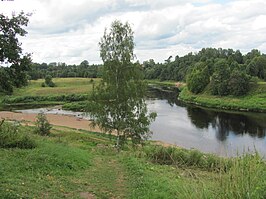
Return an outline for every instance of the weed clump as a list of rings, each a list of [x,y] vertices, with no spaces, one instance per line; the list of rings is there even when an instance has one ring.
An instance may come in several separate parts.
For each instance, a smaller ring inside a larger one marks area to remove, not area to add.
[[[200,152],[196,150],[190,150],[173,147],[165,147],[157,145],[153,146],[148,146],[144,148],[144,152],[148,158],[149,159],[153,162],[160,164],[182,166],[189,167],[187,166],[200,168],[208,170],[213,171],[213,170],[218,171],[223,167],[225,169],[230,166],[230,161],[216,156],[211,154],[205,154]]]
[[[35,141],[31,139],[29,135],[28,135],[19,128],[20,124],[18,123],[14,123],[4,122],[4,120],[3,119],[0,123],[0,148],[16,148],[27,149],[31,149],[36,147],[36,145]]]

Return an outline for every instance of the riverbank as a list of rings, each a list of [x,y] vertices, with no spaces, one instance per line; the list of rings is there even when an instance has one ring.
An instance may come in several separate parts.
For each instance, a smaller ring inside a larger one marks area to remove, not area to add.
[[[51,114],[46,114],[46,116],[49,122],[53,125],[60,126],[64,126],[70,128],[78,129],[83,130],[95,132],[103,132],[97,127],[92,127],[91,125],[91,121],[69,115]],[[24,113],[5,111],[0,111],[0,119],[4,119],[22,122],[27,125],[27,124],[32,125],[36,120],[37,113]]]
[[[119,153],[113,146],[114,140],[100,134],[82,130],[77,130],[53,126],[50,136],[40,136],[34,133],[34,126],[19,126],[18,129],[21,134],[27,134],[36,143],[36,147],[31,149],[9,148],[0,148],[0,171],[1,175],[0,182],[0,198],[107,198],[230,198],[244,197],[261,198],[266,196],[265,188],[266,182],[265,163],[258,155],[248,155],[242,158],[226,159],[204,154],[194,150],[187,150],[170,147],[155,146],[148,143],[143,147],[133,149],[129,145]]]
[[[184,88],[179,95],[178,99],[183,102],[186,103],[209,108],[213,108],[225,110],[245,111],[248,112],[261,112],[265,113],[266,111],[266,84],[264,83],[260,83],[252,88],[250,92],[247,95],[238,97],[228,96],[225,97],[215,96],[207,93],[209,92],[204,92],[201,94],[194,94],[189,91],[188,91],[187,87]]]

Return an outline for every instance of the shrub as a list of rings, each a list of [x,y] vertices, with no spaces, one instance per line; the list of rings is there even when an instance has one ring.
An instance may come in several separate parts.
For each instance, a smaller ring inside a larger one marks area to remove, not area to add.
[[[36,133],[43,136],[49,135],[50,133],[51,128],[52,128],[46,117],[44,113],[39,113],[36,118],[37,118],[36,123]]]
[[[45,84],[50,87],[55,87],[55,85],[53,81],[52,80],[52,76],[48,75],[45,77]]]
[[[18,123],[13,123],[4,122],[4,120],[3,119],[0,123],[0,148],[16,148],[27,149],[31,149],[36,147],[36,143],[28,136],[30,135],[25,134],[19,127]]]

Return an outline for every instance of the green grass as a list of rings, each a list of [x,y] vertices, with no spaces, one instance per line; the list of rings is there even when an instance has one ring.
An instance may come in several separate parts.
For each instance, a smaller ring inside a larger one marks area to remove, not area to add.
[[[199,162],[204,154],[199,154],[185,149],[186,154],[181,155],[178,148],[166,148],[147,143],[144,148],[133,149],[129,147],[119,153],[113,146],[113,138],[102,134],[76,130],[63,127],[53,127],[51,135],[42,137],[33,133],[34,127],[20,126],[20,130],[30,135],[38,145],[32,149],[22,149],[16,148],[8,149],[0,148],[0,198],[77,198],[93,196],[93,198],[212,198],[265,198],[266,169],[265,162],[257,155],[252,155],[241,158],[232,159],[230,167],[224,167],[224,161],[220,160],[218,165],[212,165],[213,169]],[[216,157],[209,162],[213,162],[220,158]],[[181,160],[180,157],[186,157],[186,161]]]
[[[258,85],[252,87],[251,90],[247,95],[238,97],[230,96],[223,97],[210,95],[208,91],[206,91],[201,94],[194,94],[188,91],[187,87],[183,89],[179,96],[179,99],[185,102],[211,108],[216,108],[230,110],[250,111],[261,112],[266,112],[266,83],[264,82],[259,82]]]
[[[85,78],[54,78],[53,80],[56,86],[54,87],[42,87],[41,85],[45,80],[31,80],[28,86],[14,90],[13,96],[0,96],[0,109],[9,109],[26,106],[36,107],[41,105],[43,106],[59,104],[65,104],[66,102],[81,101],[87,100],[89,95],[92,90],[94,82],[96,84],[101,80],[96,78],[91,81],[93,79]]]
[[[92,89],[93,84],[89,78],[54,78],[53,81],[54,82],[56,86],[54,87],[41,87],[41,85],[44,81],[43,79],[37,80],[31,80],[28,86],[23,88],[17,89],[14,90],[13,96],[41,96],[50,95],[71,94],[84,94],[89,93]],[[95,83],[99,82],[101,80],[99,79],[93,79]]]

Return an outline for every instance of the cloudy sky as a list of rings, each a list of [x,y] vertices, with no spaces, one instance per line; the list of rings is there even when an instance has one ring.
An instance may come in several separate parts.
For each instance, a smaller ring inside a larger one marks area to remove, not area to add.
[[[18,12],[22,10],[26,12],[32,12],[33,14],[30,18],[30,23],[27,29],[28,33],[27,37],[21,39],[23,46],[25,52],[33,53],[33,61],[41,63],[44,62],[64,62],[68,64],[79,64],[82,60],[87,60],[91,63],[101,63],[98,43],[103,35],[105,27],[110,27],[111,22],[116,19],[129,22],[135,34],[135,53],[137,57],[141,62],[152,58],[157,62],[162,62],[171,55],[173,56],[177,55],[181,56],[189,52],[196,52],[204,47],[217,47],[238,49],[245,53],[254,48],[259,49],[262,53],[266,52],[266,0],[0,0],[0,12],[9,15],[13,12]]]

